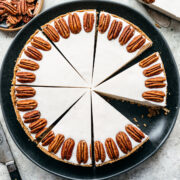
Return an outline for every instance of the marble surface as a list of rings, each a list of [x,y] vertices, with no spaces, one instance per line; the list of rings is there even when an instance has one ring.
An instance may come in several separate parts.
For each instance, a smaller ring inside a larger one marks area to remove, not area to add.
[[[166,142],[154,156],[146,161],[142,164],[134,169],[120,176],[113,178],[114,180],[118,179],[137,180],[141,180],[145,179],[148,180],[162,180],[160,179],[176,180],[180,179],[180,126],[180,116],[179,116],[176,124],[170,136]],[[3,119],[1,111],[0,112],[0,121],[1,121],[11,148],[13,152],[16,162],[23,180],[37,180],[41,179],[46,180],[50,179],[55,180],[59,180],[62,179],[45,171],[40,168],[34,164],[28,159],[24,156],[14,143],[8,132]],[[175,58],[179,71],[180,69],[180,23],[173,20],[169,20],[168,18],[160,24],[168,28],[160,28],[160,30],[169,44]],[[0,55],[0,66],[2,62],[7,50],[16,34],[15,32],[0,32]],[[130,6],[138,10],[146,16],[149,20],[155,24],[155,21],[150,17],[154,16],[154,12],[149,15],[149,12],[145,9],[143,5],[139,4],[136,0],[121,0],[121,2]],[[0,163],[0,180],[9,180],[10,178],[6,168],[7,167]],[[43,11],[61,2],[65,2],[67,0],[45,0]]]

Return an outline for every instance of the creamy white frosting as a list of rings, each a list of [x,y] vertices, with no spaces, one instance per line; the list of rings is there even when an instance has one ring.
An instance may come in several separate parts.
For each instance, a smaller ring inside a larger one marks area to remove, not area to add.
[[[32,71],[20,68],[17,72],[32,72],[36,75],[36,79],[34,82],[30,83],[24,83],[24,84],[40,86],[57,86],[78,87],[87,87],[87,85],[85,82],[72,67],[68,63],[65,59],[43,34],[40,30],[35,36],[36,37],[40,37],[47,41],[51,44],[51,50],[47,51],[39,50],[42,53],[43,57],[41,61],[36,61],[26,56],[27,55],[23,52],[20,59],[27,59],[32,60],[38,63],[39,65],[39,69],[35,71]],[[31,46],[31,45],[30,41],[29,43],[24,46],[26,50],[27,46]],[[16,80],[16,85],[20,85],[23,83],[21,83]]]
[[[86,164],[87,165],[92,164],[92,162],[90,156],[91,133],[91,107],[90,92],[88,91],[70,110],[60,121],[52,130],[55,134],[55,135],[59,134],[63,134],[65,136],[65,140],[69,138],[70,138],[74,139],[75,143],[75,144],[71,158],[67,161],[76,164],[78,164],[76,156],[78,142],[81,140],[85,140],[87,142],[88,148],[88,160]],[[61,153],[62,145],[61,147],[57,153],[55,154],[59,157],[61,157]],[[44,146],[45,149],[48,150],[48,146]]]
[[[105,33],[103,33],[103,34],[98,31],[96,52],[94,68],[93,79],[93,86],[97,85],[114,73],[133,59],[137,56],[138,50],[132,53],[129,53],[126,49],[127,46],[132,39],[136,36],[140,34],[136,29],[134,35],[124,46],[120,45],[119,40],[119,38],[124,28],[128,25],[130,25],[128,23],[122,20],[111,15],[111,18],[109,26]],[[114,20],[121,21],[122,23],[122,29],[118,37],[114,40],[108,40],[107,36],[112,22]],[[150,41],[146,39],[146,41],[144,45],[148,43],[150,43]],[[103,13],[107,14],[109,13],[103,12],[101,12],[100,15]]]
[[[116,144],[118,148],[119,152],[119,158],[124,156],[125,155],[120,149],[116,141],[116,136],[118,132],[122,131],[126,133],[130,139],[132,144],[132,148],[135,148],[139,143],[133,140],[127,133],[125,129],[125,127],[128,123],[129,124],[135,125],[132,123],[118,111],[114,108],[102,98],[100,96],[93,92],[92,95],[93,119],[94,137],[94,141],[99,141],[103,143],[106,154],[106,158],[104,162],[106,162],[110,160],[107,154],[105,146],[105,140],[108,138],[112,138]],[[146,134],[145,137],[142,141],[142,142],[146,140],[148,137]],[[98,164],[102,163],[103,162],[99,161],[95,163]]]
[[[165,77],[164,71],[158,75],[157,75],[150,77],[146,77],[143,75],[143,71],[148,68],[154,65],[159,63],[163,65],[162,60],[158,53],[157,54],[159,57],[158,61],[157,61],[150,66],[146,68],[141,68],[138,63],[134,65],[126,70],[103,83],[95,88],[95,91],[100,92],[114,96],[117,98],[123,99],[130,100],[135,102],[136,101],[142,104],[150,105],[165,106],[166,106],[166,97],[165,97],[163,102],[155,102],[146,100],[142,97],[142,93],[146,91],[155,90],[163,91],[166,95],[167,93],[167,85],[163,88],[147,88],[145,85],[145,80],[156,77]],[[167,81],[164,82],[167,84]]]
[[[90,11],[76,12],[80,18],[81,24],[81,29],[80,33],[76,34],[70,33],[70,37],[66,39],[65,40],[62,36],[58,42],[55,42],[55,44],[74,67],[82,76],[87,82],[89,85],[91,84],[92,74],[93,61],[94,47],[95,38],[96,20],[96,12],[97,11],[94,10]],[[95,17],[93,28],[91,32],[85,32],[83,26],[83,16],[85,12],[92,13],[94,13],[94,17]],[[67,14],[64,18],[67,24],[68,24],[68,16]],[[54,26],[54,21],[52,21],[50,25]]]
[[[39,110],[41,114],[40,118],[45,118],[47,121],[47,127],[48,127],[59,117],[81,96],[85,93],[86,90],[82,88],[62,88],[36,87],[32,87],[36,90],[36,94],[34,97],[28,98],[26,99],[32,99],[37,101],[38,105],[36,109],[34,110]],[[20,116],[22,120],[24,120],[23,115],[29,111],[21,112],[23,111],[19,111]],[[29,130],[30,131],[29,127],[29,123],[24,123],[24,124]],[[16,100],[22,100],[24,99],[19,98],[16,98]],[[33,138],[35,138],[35,134],[31,134]]]

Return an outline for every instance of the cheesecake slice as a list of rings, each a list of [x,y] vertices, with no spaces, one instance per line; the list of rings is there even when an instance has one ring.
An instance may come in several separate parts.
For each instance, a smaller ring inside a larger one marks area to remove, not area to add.
[[[92,76],[93,61],[94,51],[95,36],[96,26],[96,10],[78,10],[80,11],[76,11],[62,15],[51,21],[47,24],[43,26],[42,27],[43,32],[52,40],[57,47],[72,65],[81,75],[86,81],[89,85],[91,84]],[[53,37],[56,36],[56,38]]]
[[[90,166],[92,165],[92,161],[90,157],[91,132],[91,105],[90,92],[88,91],[69,111],[60,121],[59,123],[55,125],[55,126],[50,133],[46,135],[44,139],[42,140],[38,146],[39,148],[50,156],[58,160],[68,163],[76,165],[85,166]],[[54,137],[55,138],[48,141],[49,137],[52,137],[52,133]]]
[[[101,12],[100,17],[98,29],[97,42],[95,60],[93,76],[93,86],[96,86],[113,74],[117,71],[135,58],[143,52],[152,45],[152,42],[147,35],[138,28],[138,27],[124,19],[115,15],[105,12]]]
[[[73,87],[87,87],[87,85],[83,79],[79,75],[66,60],[51,43],[41,31],[37,30],[30,38],[27,42],[20,54],[17,60],[16,65],[14,71],[14,76],[12,84],[15,85],[25,85],[46,86],[50,86]]]
[[[167,83],[166,76],[163,63],[161,58],[158,52],[157,52],[153,54],[144,59],[138,63],[132,66],[126,70],[103,83],[97,87],[96,86],[95,91],[116,99],[126,100],[132,102],[144,105],[151,106],[155,106],[164,107],[166,106],[167,88]]]
[[[16,115],[19,122],[31,140],[35,140],[35,138],[39,132],[47,127],[48,127],[60,117],[67,110],[85,93],[85,89],[81,88],[59,88],[41,87],[19,86],[13,86],[11,89],[11,96]]]
[[[124,158],[128,156],[138,149],[140,147],[148,140],[148,136],[144,133],[135,125],[131,122],[118,111],[114,108],[102,98],[100,96],[93,92],[92,95],[92,108],[93,117],[94,139],[94,149],[95,165],[97,166],[101,166],[105,164],[114,162]]]

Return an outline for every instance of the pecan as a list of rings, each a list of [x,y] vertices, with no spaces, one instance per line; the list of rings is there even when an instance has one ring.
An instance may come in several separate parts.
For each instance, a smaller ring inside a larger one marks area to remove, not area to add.
[[[116,136],[116,140],[119,147],[123,153],[127,154],[129,150],[130,152],[132,150],[132,146],[131,142],[129,138],[126,134],[127,133],[125,133],[121,131],[122,132],[119,132]]]
[[[151,78],[146,80],[145,82],[145,86],[149,88],[162,88],[166,86],[167,85],[163,82],[167,79],[164,77],[154,77],[156,78]]]
[[[30,83],[35,81],[36,77],[34,73],[28,72],[17,72],[16,75],[18,77],[17,80],[18,81],[22,83]]]
[[[149,77],[160,74],[162,71],[163,73],[163,68],[162,68],[160,63],[158,64],[156,64],[148,68],[143,71],[144,76]]]
[[[58,33],[53,26],[52,26],[48,24],[49,25],[46,25],[43,29],[43,31],[50,40],[54,42],[58,42],[60,38]]]
[[[34,71],[38,69],[39,69],[39,65],[35,62],[27,59],[21,59],[18,65],[20,67],[24,69],[26,69]]]
[[[4,9],[8,12],[13,15],[16,15],[18,13],[16,7],[12,5],[12,4],[7,1],[4,1],[0,2],[0,9]]]
[[[26,0],[28,4],[29,3],[32,3],[36,0]]]
[[[144,59],[139,62],[139,66],[143,68],[144,68],[156,62],[159,58],[159,56],[155,53],[151,55]]]
[[[44,40],[43,38],[39,37],[33,37],[33,41],[31,41],[31,45],[36,48],[39,49],[46,51],[48,51],[52,48],[51,47],[50,43]]]
[[[100,159],[102,163],[103,161],[104,163],[106,156],[105,151],[103,145],[100,141],[95,141],[94,146],[94,152],[95,160],[97,163]]]
[[[164,101],[165,93],[161,91],[151,90],[153,91],[147,91],[142,94],[142,96],[144,99],[156,102],[163,102]]]
[[[29,124],[29,127],[31,131],[31,133],[37,133],[44,128],[47,124],[47,120],[45,119],[38,119],[38,120],[33,122]]]
[[[113,139],[111,138],[107,138],[105,142],[105,145],[107,153],[110,159],[117,159],[119,156],[119,152],[117,147]]]
[[[147,4],[153,3],[156,1],[154,0],[142,0],[147,3],[149,3]]]
[[[106,16],[103,12],[103,14],[101,14],[99,22],[99,24],[98,28],[99,32],[103,33],[106,32],[107,28],[108,29],[111,17],[109,14],[106,14]]]
[[[120,21],[113,20],[113,21],[109,30],[108,35],[109,36],[107,36],[109,40],[114,39],[116,39],[118,36],[122,28],[122,22]]]
[[[146,40],[144,37],[145,36],[139,35],[135,37],[134,37],[132,41],[128,44],[127,48],[126,46],[128,52],[130,53],[134,52],[138,49],[142,47]]]
[[[64,141],[65,138],[64,135],[60,134],[57,134],[56,136],[50,144],[48,148],[48,151],[51,152],[55,153],[56,154]]]
[[[129,25],[127,25],[124,29],[119,38],[119,42],[121,45],[125,45],[131,38],[134,34],[135,33],[135,29]]]
[[[72,138],[68,138],[64,143],[62,147],[61,154],[61,158],[64,160],[65,159],[69,160],[71,158],[73,149],[75,144],[74,140]]]
[[[86,163],[88,160],[88,147],[86,141],[83,140],[79,141],[79,142],[77,146],[77,155],[76,153],[78,163],[81,164],[82,163]]]
[[[40,111],[36,110],[34,110],[29,112],[28,112],[23,115],[24,121],[26,123],[30,123],[35,121],[39,119],[41,115]]]
[[[83,25],[85,32],[91,32],[93,28],[94,22],[94,14],[92,13],[88,13],[86,11],[83,17]]]
[[[5,9],[0,9],[0,15],[2,15],[7,11]]]
[[[26,14],[30,17],[32,17],[30,18],[34,17],[33,10],[35,9],[33,7],[29,7],[27,10]]]
[[[19,4],[20,4],[21,11],[22,15],[25,15],[27,11],[27,7],[26,0],[20,0]]]
[[[17,87],[16,87],[15,91],[16,89],[16,97],[23,98],[27,98],[35,96],[36,92],[34,88],[30,87],[26,87],[21,86]]]
[[[60,17],[60,18],[54,21],[54,23],[55,27],[61,36],[66,39],[70,36],[70,31],[68,26],[65,20],[63,19],[65,18]]]
[[[68,21],[69,27],[72,33],[77,34],[81,31],[81,23],[78,15],[77,14],[77,13],[72,14],[70,13],[68,17]]]
[[[36,108],[38,104],[35,100],[19,100],[18,102],[17,100],[16,106],[17,104],[17,109],[21,111],[23,111],[32,110]]]
[[[41,60],[42,58],[42,53],[40,51],[33,47],[29,46],[28,45],[27,50],[24,50],[24,53],[29,57],[36,60]]]
[[[15,25],[19,23],[22,19],[22,16],[15,16],[9,15],[7,18],[7,25],[9,23],[13,25]]]
[[[25,24],[29,22],[32,18],[27,15],[26,15],[22,17],[22,20]]]
[[[127,124],[125,128],[127,132],[131,137],[131,138],[135,140],[135,141],[140,143],[143,138],[145,138],[145,136],[143,132],[141,130],[130,124],[128,124],[128,126]]]

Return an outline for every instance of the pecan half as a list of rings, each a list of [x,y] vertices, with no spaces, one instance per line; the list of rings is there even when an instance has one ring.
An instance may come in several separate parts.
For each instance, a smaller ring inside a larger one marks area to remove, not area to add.
[[[70,36],[70,31],[68,26],[65,20],[63,19],[65,18],[60,17],[60,18],[54,21],[55,28],[56,28],[61,36],[66,39]]]
[[[121,131],[122,132],[119,132],[116,136],[116,140],[118,145],[122,152],[124,152],[125,154],[129,153],[127,152],[132,150],[132,144],[129,138],[126,134],[127,133],[125,133]]]
[[[1,1],[0,4],[0,9],[4,9],[8,12],[13,15],[16,15],[18,13],[16,7],[11,4],[10,2],[6,1]]]
[[[38,119],[38,120],[33,122],[29,124],[29,128],[31,129],[31,133],[37,133],[44,128],[47,124],[47,120],[45,119]]]
[[[35,121],[39,119],[41,115],[40,111],[36,110],[34,110],[29,112],[28,112],[23,115],[24,121],[26,123],[30,123]]]
[[[25,24],[29,22],[32,18],[27,15],[26,15],[22,17],[22,20]]]
[[[109,30],[108,35],[109,36],[107,36],[109,40],[114,39],[116,39],[118,36],[122,28],[122,22],[121,21],[113,20],[113,21]]]
[[[81,23],[78,15],[77,14],[77,13],[72,14],[70,13],[68,17],[68,21],[69,27],[72,33],[77,34],[81,31]]]
[[[156,78],[151,78],[146,80],[145,82],[145,86],[148,88],[162,88],[166,86],[166,83],[163,82],[167,79],[164,77],[154,77]]]
[[[31,45],[38,49],[45,50],[43,51],[48,51],[52,48],[51,47],[50,43],[44,40],[43,38],[39,37],[33,37],[33,42],[32,40]]]
[[[83,25],[85,32],[91,32],[93,28],[94,22],[94,14],[92,13],[88,13],[86,11],[83,17]]]
[[[142,94],[142,97],[147,100],[149,100],[155,102],[163,102],[164,101],[165,93],[163,91],[159,91],[154,90],[150,91],[147,91]]]
[[[38,69],[39,69],[39,65],[35,62],[27,59],[21,59],[18,65],[20,67],[24,69],[26,69],[34,71]]]
[[[43,29],[43,31],[50,40],[54,42],[58,42],[60,38],[58,33],[53,26],[52,26],[48,24],[49,25],[46,25]]]
[[[15,91],[16,89],[16,97],[23,98],[27,98],[35,96],[36,92],[34,88],[30,87],[26,87],[21,86],[17,87],[16,87]]]
[[[16,106],[17,104],[17,109],[21,111],[23,111],[32,110],[36,108],[38,104],[35,100],[19,100],[18,102],[17,100]]]
[[[121,45],[125,45],[131,38],[134,34],[135,33],[135,29],[129,25],[127,25],[123,30],[119,38],[119,42]]]
[[[42,53],[40,51],[33,47],[29,46],[28,45],[27,50],[24,50],[24,53],[29,57],[36,60],[41,60],[42,58]]]
[[[127,132],[131,137],[131,138],[135,140],[135,141],[140,143],[143,138],[145,138],[145,136],[143,132],[141,130],[130,124],[128,124],[128,126],[127,124],[125,128]]]
[[[60,134],[57,134],[56,136],[50,144],[48,148],[48,151],[51,152],[55,153],[56,154],[60,148],[62,144],[63,143],[65,138],[64,135]]]
[[[21,11],[22,15],[25,15],[27,12],[27,7],[26,0],[20,0],[19,4],[20,4]]]
[[[107,28],[108,29],[111,17],[109,14],[106,14],[106,16],[103,12],[103,14],[101,14],[99,22],[98,31],[102,33],[106,32]]]
[[[159,56],[155,53],[151,55],[144,59],[139,62],[139,66],[143,68],[144,68],[152,64],[158,60],[159,58]]]
[[[156,64],[148,68],[143,71],[144,76],[149,77],[160,74],[162,72],[163,72],[164,69],[162,68],[160,63]]]
[[[35,81],[36,77],[34,73],[28,72],[18,72],[16,73],[17,81],[18,81],[22,83],[30,83]]]
[[[117,159],[119,156],[119,152],[117,147],[113,139],[111,138],[107,138],[105,142],[105,145],[107,153],[110,159]]]
[[[100,159],[102,163],[103,161],[104,163],[106,156],[105,151],[103,145],[100,141],[95,141],[94,146],[94,152],[95,160],[97,163]]]
[[[66,139],[62,147],[61,153],[61,157],[64,161],[64,159],[69,160],[71,158],[73,149],[75,144],[74,140],[72,138],[68,138],[67,141]]]
[[[79,164],[84,163],[85,164],[88,160],[88,146],[86,142],[87,141],[82,140],[80,141],[79,142],[77,146],[77,153],[76,154],[77,160]]]
[[[15,25],[19,23],[22,19],[22,16],[15,16],[9,15],[7,18],[7,24],[10,23],[11,25]]]
[[[142,47],[146,40],[144,36],[140,35],[139,35],[135,37],[134,37],[132,41],[129,43],[127,47],[126,47],[128,52],[130,53],[134,52],[138,49]]]

